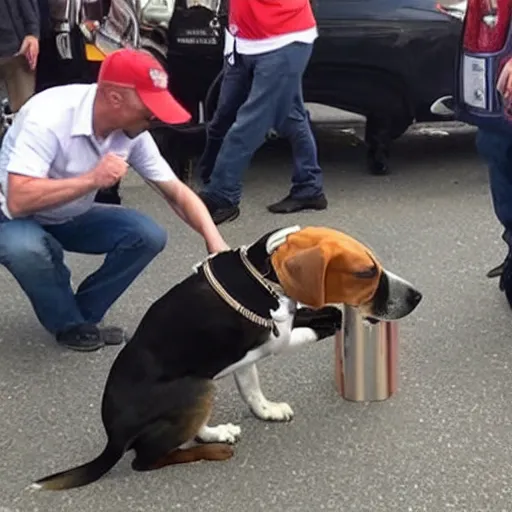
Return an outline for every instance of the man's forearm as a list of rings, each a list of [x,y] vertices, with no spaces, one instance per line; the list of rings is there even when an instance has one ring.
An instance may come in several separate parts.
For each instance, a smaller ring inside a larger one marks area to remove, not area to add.
[[[190,192],[184,202],[179,205],[174,203],[170,204],[180,217],[197,232],[202,235],[205,240],[207,247],[210,252],[217,252],[220,247],[226,248],[224,241],[212,219],[204,203],[192,192]]]
[[[95,183],[92,176],[87,174],[74,178],[63,179],[33,178],[20,175],[10,174],[8,180],[7,208],[13,217],[26,216],[38,211],[54,207],[76,199],[96,189]]]
[[[225,250],[229,248],[215,225],[207,208],[198,196],[189,188],[185,185],[180,185],[177,193],[171,200],[163,190],[162,190],[170,205],[184,221],[204,238],[209,252],[217,252],[220,250]]]

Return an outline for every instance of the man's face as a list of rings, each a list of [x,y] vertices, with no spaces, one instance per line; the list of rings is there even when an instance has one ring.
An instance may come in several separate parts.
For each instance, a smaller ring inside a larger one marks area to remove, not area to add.
[[[123,96],[122,100],[118,106],[118,111],[121,128],[129,138],[134,138],[150,128],[151,122],[155,120],[155,116],[151,113],[143,103],[135,90],[129,89],[123,90]]]

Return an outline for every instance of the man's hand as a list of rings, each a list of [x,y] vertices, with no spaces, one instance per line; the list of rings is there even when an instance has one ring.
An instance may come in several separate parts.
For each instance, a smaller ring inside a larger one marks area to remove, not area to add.
[[[29,64],[31,70],[35,70],[39,53],[39,41],[35,36],[31,35],[27,35],[23,40],[20,48],[18,53],[25,56]]]
[[[113,153],[110,152],[103,156],[96,166],[90,172],[95,184],[96,188],[108,188],[112,186],[125,176],[128,170],[128,165],[125,159]]]
[[[222,237],[217,238],[219,239],[215,239],[212,241],[208,240],[207,242],[206,240],[206,247],[209,254],[226,251],[230,250],[230,248],[227,244],[223,239]]]

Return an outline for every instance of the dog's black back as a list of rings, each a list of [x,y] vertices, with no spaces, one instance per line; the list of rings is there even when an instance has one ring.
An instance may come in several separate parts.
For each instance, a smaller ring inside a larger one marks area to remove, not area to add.
[[[171,379],[185,375],[212,378],[224,368],[244,357],[247,352],[266,341],[269,329],[263,327],[259,328],[234,310],[214,291],[204,276],[204,271],[200,268],[197,272],[175,286],[153,304],[145,314],[131,340],[120,353],[111,370],[111,378],[115,377],[118,370],[126,373],[126,364],[135,357],[133,362],[140,372],[140,357],[146,353],[151,367],[147,372],[152,373],[156,365],[162,373],[158,378]],[[229,251],[215,256],[210,262],[217,280],[243,305],[264,318],[270,318],[270,310],[278,307],[278,301],[263,288],[242,264],[237,251]]]

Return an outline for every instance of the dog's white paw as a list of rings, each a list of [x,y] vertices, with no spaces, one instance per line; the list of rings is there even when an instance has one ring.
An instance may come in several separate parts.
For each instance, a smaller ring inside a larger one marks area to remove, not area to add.
[[[197,437],[201,442],[208,443],[225,443],[234,444],[239,440],[241,433],[241,428],[237,425],[226,423],[228,424],[223,424],[213,427],[206,426],[201,429],[197,435]]]
[[[253,405],[251,408],[254,415],[259,418],[266,421],[289,421],[293,418],[294,414],[293,410],[288,404],[283,402],[279,403],[266,400]]]

